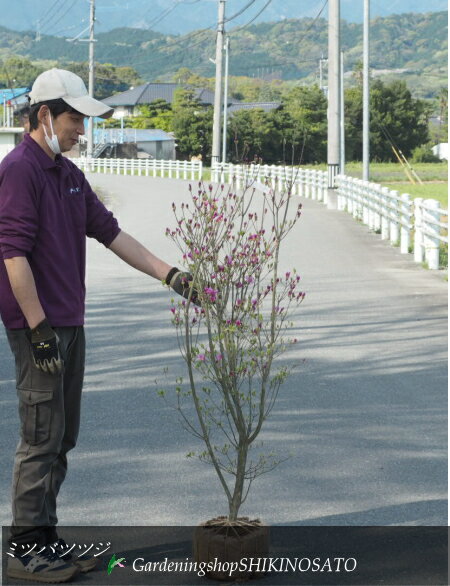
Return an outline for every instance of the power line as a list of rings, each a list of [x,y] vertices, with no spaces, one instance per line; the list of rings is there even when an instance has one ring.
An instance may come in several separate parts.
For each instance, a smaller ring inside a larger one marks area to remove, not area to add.
[[[216,27],[216,24],[206,28],[195,31],[184,37],[172,43],[164,45],[161,47],[155,47],[156,50],[166,49],[170,49],[184,43],[188,40],[193,39],[199,35]],[[186,51],[204,41],[206,39],[202,39],[202,40],[194,44],[187,47],[182,47],[183,50]],[[110,55],[114,49],[113,47],[108,51],[107,51],[106,55],[102,56],[102,60],[106,59]],[[148,58],[144,61],[140,61],[136,62],[133,61],[132,66],[133,66],[148,62]],[[161,57],[166,57],[166,55],[161,55]],[[152,58],[152,62],[156,59]]]
[[[46,29],[48,30],[49,26],[51,27],[55,27],[68,13],[74,7],[78,0],[74,0],[69,6],[65,12],[55,21],[50,23],[47,23]],[[63,0],[65,4],[65,2],[68,0]]]
[[[240,15],[246,10],[253,4],[254,4],[256,0],[250,0],[241,10],[234,14],[230,17],[229,18],[225,18],[224,23],[228,22],[232,20]]]
[[[237,31],[235,30],[240,30],[247,27],[248,26],[258,18],[270,4],[272,1],[273,0],[268,0],[264,6],[262,8],[249,22],[242,26],[237,28],[238,29],[233,29],[233,32]]]
[[[149,28],[157,24],[162,20],[169,14],[179,5],[180,1],[181,0],[175,0],[174,4],[170,7],[169,7],[164,10],[158,15],[149,23],[147,23],[147,27]],[[143,13],[146,14],[150,9]]]
[[[206,41],[208,39],[204,38],[194,43],[193,43],[184,48],[184,46],[179,49],[181,51],[185,54],[190,50],[195,47]],[[166,59],[170,55],[166,54],[161,54],[156,57],[151,59],[152,63],[159,61],[157,60],[162,60]],[[145,59],[147,60],[132,63],[133,69],[137,65],[148,63],[149,59]],[[174,43],[170,45],[164,46],[163,45],[163,49],[169,49],[180,43]],[[196,31],[202,33],[206,32],[212,29],[203,29],[200,31]]]
[[[52,22],[55,18],[59,17],[58,16],[65,7],[65,6],[69,0],[63,0],[58,3],[56,10],[52,12],[50,16],[44,24],[43,29],[47,29],[52,26],[53,26]],[[42,19],[39,19],[38,23],[41,23]]]
[[[55,1],[50,7],[38,20],[38,22],[42,22],[46,17],[60,1],[61,0],[55,0]]]
[[[42,22],[53,9],[58,4],[60,3],[60,0],[56,0],[44,14],[39,18],[39,22]],[[51,18],[53,18],[52,16]]]

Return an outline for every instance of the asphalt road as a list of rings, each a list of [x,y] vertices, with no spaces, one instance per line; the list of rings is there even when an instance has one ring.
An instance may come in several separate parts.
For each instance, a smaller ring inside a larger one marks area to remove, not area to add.
[[[447,284],[443,274],[422,269],[343,212],[329,211],[321,204],[304,199],[303,216],[287,240],[281,268],[297,267],[307,296],[294,317],[297,345],[293,346],[292,360],[301,365],[283,388],[261,438],[279,453],[292,453],[292,457],[273,472],[257,479],[241,514],[257,516],[272,524],[339,525],[447,525]],[[88,352],[81,428],[78,446],[70,455],[69,472],[59,498],[59,520],[62,525],[192,525],[226,511],[226,501],[212,470],[200,463],[185,459],[185,454],[197,446],[195,439],[180,428],[176,414],[156,395],[154,379],[162,380],[162,369],[168,365],[172,378],[183,373],[184,364],[179,355],[170,316],[170,294],[157,282],[129,267],[95,241],[89,241],[87,279],[88,291],[86,325]],[[188,198],[187,183],[181,181],[91,174],[91,185],[102,188],[123,229],[137,237],[159,256],[172,263],[179,263],[178,254],[164,234],[166,226],[174,226],[170,202]],[[3,526],[10,523],[10,477],[18,428],[13,366],[4,332],[0,330],[0,395],[1,415],[0,518]]]

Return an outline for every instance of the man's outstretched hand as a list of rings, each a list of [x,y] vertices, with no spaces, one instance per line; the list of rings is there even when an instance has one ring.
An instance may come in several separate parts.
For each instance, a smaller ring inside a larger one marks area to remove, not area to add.
[[[173,267],[166,276],[165,281],[174,291],[186,299],[188,299],[191,290],[192,288],[191,300],[195,305],[200,306],[200,302],[198,298],[198,291],[192,283],[193,278],[190,273],[181,271],[177,268]]]

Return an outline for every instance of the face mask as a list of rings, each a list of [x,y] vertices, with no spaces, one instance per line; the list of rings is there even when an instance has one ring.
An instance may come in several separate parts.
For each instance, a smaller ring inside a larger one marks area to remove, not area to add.
[[[61,153],[61,151],[57,135],[54,132],[52,121],[52,117],[50,114],[50,127],[52,135],[51,138],[48,135],[45,125],[42,127],[44,128],[45,140],[47,144],[53,153],[56,155]]]

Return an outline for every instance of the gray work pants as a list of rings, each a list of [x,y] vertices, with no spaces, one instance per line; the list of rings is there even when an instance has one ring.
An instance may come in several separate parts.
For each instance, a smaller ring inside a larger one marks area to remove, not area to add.
[[[33,362],[31,348],[25,329],[7,330],[7,337],[15,359],[16,373],[16,385],[19,404],[20,438],[16,451],[13,471],[11,540],[17,543],[51,543],[57,539],[55,527],[57,523],[56,499],[67,472],[67,452],[75,446],[79,432],[81,395],[83,382],[85,357],[85,346],[84,327],[54,327],[59,338],[60,350],[64,363],[63,374],[55,375],[45,373],[36,368]]]

